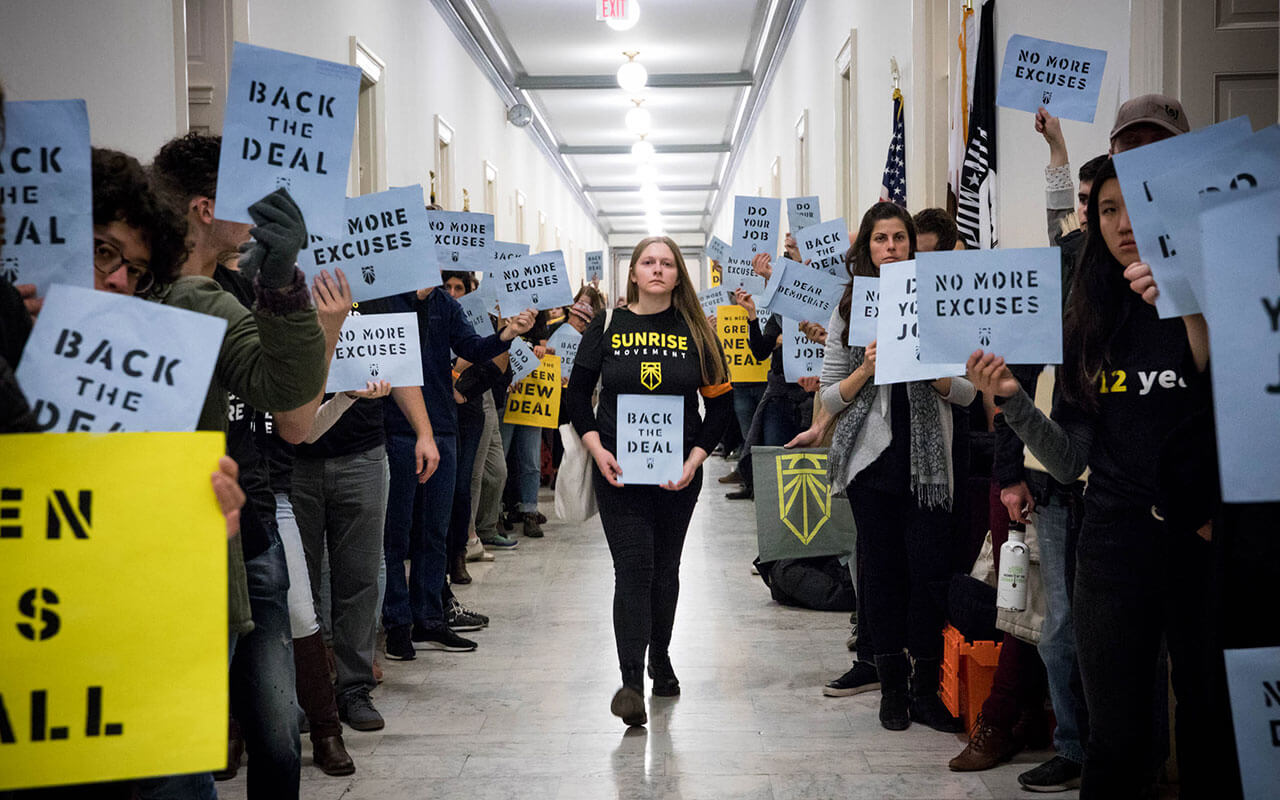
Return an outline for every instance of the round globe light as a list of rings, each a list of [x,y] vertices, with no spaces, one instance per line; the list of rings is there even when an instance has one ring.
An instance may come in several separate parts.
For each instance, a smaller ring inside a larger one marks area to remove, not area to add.
[[[640,15],[640,9],[638,0],[628,0],[624,16],[620,18],[612,18],[606,19],[606,24],[612,29],[616,31],[625,31],[631,29],[638,22]]]
[[[632,133],[638,135],[644,135],[649,133],[651,129],[651,115],[649,111],[641,106],[636,106],[627,112],[625,118],[625,124],[627,129]]]
[[[631,154],[634,159],[640,162],[646,162],[652,158],[655,153],[655,148],[653,144],[648,142],[642,138],[631,146]]]
[[[630,60],[618,68],[616,75],[617,82],[620,88],[628,92],[638,92],[646,86],[648,74],[644,66],[634,60]]]
[[[656,167],[652,163],[643,162],[636,165],[636,173],[637,181],[641,184],[655,182],[657,175]]]

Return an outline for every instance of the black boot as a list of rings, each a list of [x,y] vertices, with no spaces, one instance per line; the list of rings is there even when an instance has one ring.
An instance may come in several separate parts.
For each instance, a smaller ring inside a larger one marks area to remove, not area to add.
[[[951,714],[939,696],[939,683],[940,659],[916,659],[911,680],[911,697],[909,707],[909,719],[944,733],[961,733],[965,730],[963,721]]]
[[[877,672],[880,679],[882,693],[879,716],[882,725],[886,730],[901,731],[906,729],[910,726],[908,686],[909,663],[905,653],[897,653],[875,656]]]
[[[655,696],[664,697],[678,696],[681,690],[678,679],[674,672],[668,653],[664,651],[658,652],[651,646],[649,651],[648,674],[653,682],[652,691]]]
[[[630,663],[621,666],[623,686],[615,693],[611,703],[611,713],[620,718],[627,726],[641,726],[647,724],[647,716],[644,699],[643,668],[642,664]]]

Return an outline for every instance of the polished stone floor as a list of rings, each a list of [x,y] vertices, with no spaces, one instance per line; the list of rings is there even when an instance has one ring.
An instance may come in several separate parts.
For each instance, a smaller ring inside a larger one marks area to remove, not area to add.
[[[638,800],[642,798],[801,800],[824,798],[1026,798],[1015,777],[1052,753],[1022,753],[1012,763],[984,773],[951,774],[945,764],[964,747],[965,738],[914,726],[902,733],[888,733],[877,723],[878,693],[834,699],[821,696],[821,684],[848,669],[848,615],[780,607],[749,568],[755,553],[754,516],[749,501],[726,501],[716,478],[729,472],[729,464],[713,458],[684,552],[680,603],[671,655],[684,691],[679,699],[650,698],[650,726],[627,732],[607,708],[619,681],[611,627],[612,566],[598,518],[578,527],[551,521],[542,540],[522,540],[517,552],[499,553],[492,563],[469,565],[474,582],[457,590],[464,603],[493,617],[491,627],[474,635],[480,646],[476,653],[421,653],[415,662],[384,662],[385,680],[373,697],[388,723],[383,731],[344,733],[358,770],[351,778],[327,778],[310,763],[310,743],[303,741],[302,797],[347,800],[415,798]],[[237,779],[219,784],[220,797],[242,798],[245,769]],[[552,509],[550,494],[544,493],[544,512]]]

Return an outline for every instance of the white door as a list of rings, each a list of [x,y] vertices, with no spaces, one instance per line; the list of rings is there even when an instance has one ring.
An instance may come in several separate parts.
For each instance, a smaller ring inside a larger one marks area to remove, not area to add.
[[[1278,90],[1278,68],[1280,45],[1280,11],[1276,0],[1177,0],[1167,6],[1165,41],[1180,46],[1165,48],[1172,65],[1166,62],[1166,86],[1169,93],[1180,98],[1194,129],[1247,113],[1256,129],[1276,123],[1280,97]]]

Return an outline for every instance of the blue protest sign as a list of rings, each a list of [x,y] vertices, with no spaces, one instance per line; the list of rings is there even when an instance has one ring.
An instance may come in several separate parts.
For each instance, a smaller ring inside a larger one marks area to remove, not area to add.
[[[458,299],[458,303],[462,308],[464,316],[480,336],[486,336],[493,333],[493,326],[489,313],[494,310],[495,302],[489,295],[477,289]]]
[[[194,431],[228,324],[221,318],[108,292],[56,284],[49,291],[16,370],[17,380],[33,409],[40,430],[56,432],[167,431]]]
[[[516,337],[511,343],[509,350],[509,364],[512,374],[511,383],[516,384],[533,372],[539,366],[540,361],[535,355],[532,347],[522,337]]]
[[[733,256],[749,262],[756,253],[767,253],[772,257],[777,255],[778,250],[781,200],[777,198],[742,196],[734,196],[734,229],[731,247]]]
[[[1140,258],[1149,265],[1160,289],[1155,306],[1161,319],[1200,312],[1187,278],[1174,267],[1167,267],[1167,262],[1176,255],[1182,239],[1197,234],[1193,231],[1178,231],[1166,225],[1148,187],[1149,181],[1175,167],[1225,152],[1253,135],[1248,117],[1238,117],[1215,125],[1116,154],[1113,159]]]
[[[784,376],[786,381],[794,383],[800,378],[820,375],[825,351],[824,346],[810,340],[799,328],[801,322],[783,317],[782,322],[782,353],[784,361]]]
[[[996,100],[998,106],[1036,113],[1041,106],[1057,117],[1093,123],[1107,58],[1106,51],[1019,35],[1010,36],[1006,49]]]
[[[566,379],[570,376],[582,336],[572,325],[566,323],[560,325],[547,341],[548,352],[552,351],[561,358],[561,374]]]
[[[712,236],[710,241],[706,247],[706,254],[709,259],[718,263],[722,264],[730,251],[729,245],[717,237]]]
[[[1280,726],[1274,706],[1280,703],[1280,681],[1277,677],[1277,666],[1280,662],[1280,647],[1259,647],[1243,649],[1228,649],[1223,652],[1238,762],[1245,800],[1267,800],[1280,796]]]
[[[440,275],[427,226],[426,212],[421,201],[421,186],[414,185],[348,199],[346,207],[345,236],[335,239],[313,236],[309,247],[299,252],[297,264],[309,281],[322,270],[342,269],[351,287],[353,300],[361,302],[441,284]]]
[[[721,306],[730,305],[731,301],[728,290],[722,285],[704,290],[698,293],[698,298],[702,307],[704,315],[709,318],[716,315],[716,309]]]
[[[920,347],[922,359],[927,362],[963,362],[978,348],[1004,357],[1009,364],[1056,364],[1062,361],[1062,299],[1060,252],[1056,247],[1038,248],[925,252],[917,254]]]
[[[789,229],[793,236],[799,239],[798,232],[806,228],[819,223],[820,217],[819,196],[807,196],[787,199],[786,206]]]
[[[1203,196],[1219,193],[1228,194],[1250,191],[1265,191],[1280,188],[1280,126],[1272,125],[1233,145],[1228,151],[1174,169],[1147,181],[1147,187],[1166,229],[1191,234],[1178,237],[1178,246],[1163,260],[1158,279],[1161,294],[1190,292],[1192,296],[1173,298],[1173,305],[1180,309],[1203,308],[1203,279],[1205,272],[1198,228]]]
[[[484,270],[491,265],[493,254],[493,215],[469,212],[425,211],[440,269],[465,271]]]
[[[1200,220],[1203,253],[1213,253],[1212,275],[1205,281],[1205,315],[1209,325],[1214,407],[1222,493],[1225,502],[1268,502],[1280,500],[1280,402],[1280,191],[1243,193],[1202,213]]]
[[[615,456],[621,470],[620,482],[625,485],[658,485],[680,480],[683,470],[683,428],[684,398],[678,395],[653,395],[619,394],[617,398],[617,452]]]
[[[6,123],[3,146],[0,150],[0,207],[7,219],[0,245],[0,276],[14,284],[35,284],[38,296],[45,296],[53,283],[93,288],[93,264],[92,191],[90,171],[90,132],[84,100],[4,102]]]
[[[877,352],[875,384],[882,385],[911,381],[930,380],[941,377],[964,375],[965,363],[937,363],[922,360],[918,327],[916,261],[905,261],[881,265],[880,283],[880,304],[877,320]]]
[[[423,382],[418,320],[417,314],[412,312],[381,314],[352,314],[344,321],[328,374],[325,391],[334,393],[344,391],[365,389],[367,381],[389,381],[393,387],[408,386],[421,386]]]
[[[721,264],[722,270],[721,286],[730,292],[740,288],[753,295],[762,293],[765,289],[766,283],[765,278],[754,272],[750,259],[740,259],[735,252],[730,252]]]
[[[484,279],[481,283],[481,289],[487,291],[495,304],[497,303],[501,278],[500,264],[512,259],[529,255],[530,248],[528,244],[499,241],[494,240],[492,247],[492,257],[484,271]]]
[[[526,309],[542,310],[571,305],[574,299],[562,250],[556,250],[507,260],[495,271],[497,296],[502,316],[511,317]]]
[[[848,341],[850,346],[858,346],[865,347],[875,340],[878,333],[879,295],[879,277],[855,276],[852,283],[852,290]]]
[[[346,190],[361,74],[360,68],[236,42],[228,85],[217,185],[215,215],[222,220],[251,223],[248,207],[277,188],[286,188],[302,211],[309,233],[334,239],[344,236]]]
[[[847,224],[844,219],[838,218],[822,223],[813,225],[793,235],[796,240],[802,259],[809,261],[812,266],[834,275],[845,276],[844,256],[849,247]]]
[[[770,286],[757,302],[771,313],[797,320],[815,322],[825,324],[839,303],[843,290],[843,281],[838,277],[820,269],[784,258],[774,262]]]
[[[585,256],[585,281],[589,283],[595,281],[603,280],[603,262],[604,252],[600,249],[595,251],[588,251]]]

